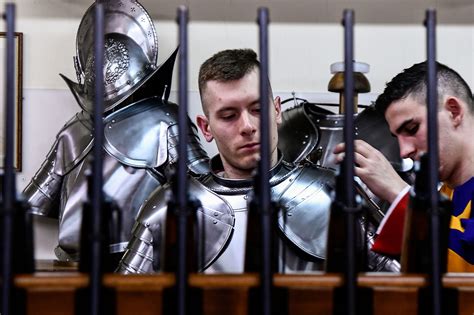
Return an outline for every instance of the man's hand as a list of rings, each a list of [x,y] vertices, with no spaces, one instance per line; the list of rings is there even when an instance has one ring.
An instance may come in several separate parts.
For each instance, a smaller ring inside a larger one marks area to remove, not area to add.
[[[377,197],[392,203],[399,193],[408,185],[396,172],[390,163],[382,153],[363,140],[355,140],[355,173]],[[339,143],[333,151],[336,156],[337,163],[341,163],[343,160],[345,148],[344,143]]]

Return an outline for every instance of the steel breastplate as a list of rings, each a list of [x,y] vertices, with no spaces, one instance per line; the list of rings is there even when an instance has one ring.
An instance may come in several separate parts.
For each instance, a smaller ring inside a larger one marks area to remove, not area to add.
[[[329,211],[331,203],[330,190],[334,182],[334,173],[330,170],[310,165],[296,167],[280,159],[279,163],[271,170],[271,176],[270,180],[272,199],[278,201],[281,208],[278,217],[279,228],[285,237],[294,245],[305,253],[317,258],[324,259],[326,255],[327,229],[329,221]],[[209,189],[223,196],[228,195],[243,195],[248,196],[252,189],[252,179],[244,180],[231,180],[223,178],[212,173],[205,176],[202,181]],[[211,169],[216,169],[218,161],[215,157],[211,162]]]
[[[313,166],[307,167],[296,167],[281,160],[271,171],[272,194],[275,199],[279,198],[282,206],[278,221],[279,227],[283,234],[281,245],[285,247],[285,254],[279,263],[285,270],[299,271],[308,270],[322,270],[326,249],[327,228],[330,204],[329,189],[334,179],[332,171]],[[212,272],[235,272],[243,267],[244,244],[241,237],[246,235],[246,223],[237,227],[239,231],[234,230],[236,211],[245,211],[252,188],[252,180],[231,180],[223,178],[211,172],[197,179],[191,178],[189,184],[190,195],[202,201],[203,207],[199,208],[197,216],[199,231],[199,252],[205,255],[199,263],[200,269]],[[166,196],[168,184],[152,193],[148,201],[140,211],[126,252],[117,271],[125,273],[148,273],[153,271],[154,262],[162,269],[164,256],[165,222],[166,218],[167,200]],[[232,252],[238,254],[233,262],[225,252],[230,245]],[[212,162],[214,170],[219,169],[215,164],[221,161],[215,158]],[[230,244],[235,236],[237,236],[237,244]],[[292,244],[290,248],[286,245],[288,242]],[[159,254],[153,253],[158,250]]]

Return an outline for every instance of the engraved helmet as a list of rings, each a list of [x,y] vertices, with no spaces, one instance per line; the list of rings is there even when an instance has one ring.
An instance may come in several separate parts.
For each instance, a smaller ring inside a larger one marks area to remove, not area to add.
[[[158,55],[158,42],[153,20],[141,4],[134,0],[103,0],[104,12],[104,38],[105,47],[104,54],[104,112],[109,111],[119,105],[148,81],[155,72]],[[82,19],[78,29],[76,41],[76,55],[74,59],[78,83],[76,83],[62,75],[80,106],[89,113],[93,112],[95,75],[94,70],[94,30],[95,4],[91,4]]]

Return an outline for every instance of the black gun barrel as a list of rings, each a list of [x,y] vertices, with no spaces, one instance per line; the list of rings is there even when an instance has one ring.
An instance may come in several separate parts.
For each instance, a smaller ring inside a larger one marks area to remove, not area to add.
[[[344,131],[345,153],[343,169],[345,205],[347,212],[346,231],[347,253],[347,261],[345,273],[345,279],[347,294],[347,314],[356,314],[356,295],[357,291],[356,284],[356,237],[355,233],[356,216],[353,210],[356,206],[355,201],[354,178],[355,173],[354,168],[354,163],[355,159],[354,154],[354,96],[353,51],[353,37],[354,15],[353,10],[344,10],[343,16],[344,36],[344,84],[345,112]]]
[[[437,80],[436,51],[436,11],[429,8],[426,12],[427,46],[427,114],[428,138],[428,181],[430,196],[429,204],[431,215],[430,233],[431,239],[431,255],[432,267],[431,274],[432,314],[436,315],[440,315],[442,311],[442,294],[440,250],[441,241],[440,240],[440,217],[438,211],[439,198],[438,191],[438,167],[439,163],[438,156],[438,129],[437,125],[438,105]]]
[[[271,315],[272,287],[272,232],[272,215],[270,189],[270,144],[270,124],[269,117],[270,113],[269,104],[269,69],[268,46],[268,35],[269,13],[268,8],[258,8],[259,39],[260,67],[260,78],[259,82],[260,96],[260,157],[258,173],[258,190],[259,206],[261,210],[262,222],[262,262],[261,279],[262,301],[263,304],[262,315]]]
[[[103,204],[104,199],[103,192],[103,163],[102,154],[104,138],[103,133],[103,98],[104,94],[103,77],[104,51],[104,11],[103,4],[97,2],[95,8],[95,28],[94,39],[95,75],[95,88],[93,120],[94,130],[93,163],[92,161],[92,178],[90,197],[92,213],[91,222],[92,235],[91,240],[91,249],[90,282],[90,306],[90,315],[99,315],[101,309],[103,294],[102,290],[103,256],[102,254],[103,248],[107,244],[103,244],[102,236]]]
[[[14,145],[14,101],[15,91],[14,80],[15,74],[14,70],[15,60],[14,54],[15,10],[15,5],[11,3],[7,3],[5,7],[5,13],[4,17],[6,22],[7,40],[5,61],[6,65],[5,96],[6,94],[5,103],[6,108],[5,115],[5,149],[2,199],[3,205],[3,222],[2,231],[3,235],[2,240],[2,297],[1,314],[6,315],[11,314],[12,308],[13,271],[12,267],[13,225],[13,211],[16,194],[14,167],[13,161]]]
[[[177,17],[179,28],[179,82],[178,91],[179,95],[178,130],[179,134],[178,153],[178,159],[175,198],[177,205],[177,213],[178,225],[177,229],[178,257],[178,265],[176,269],[177,293],[177,307],[178,315],[183,315],[187,314],[188,271],[187,266],[187,249],[188,201],[188,190],[187,167],[186,163],[187,157],[187,147],[188,125],[187,119],[188,103],[187,83],[188,77],[188,36],[187,32],[188,20],[188,10],[186,6],[179,6],[177,12]]]

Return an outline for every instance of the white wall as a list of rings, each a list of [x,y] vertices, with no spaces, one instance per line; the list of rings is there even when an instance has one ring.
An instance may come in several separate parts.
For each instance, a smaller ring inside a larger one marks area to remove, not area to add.
[[[64,19],[58,18],[44,19],[23,17],[19,15],[16,30],[24,33],[24,82],[23,125],[23,170],[18,177],[18,189],[23,188],[39,166],[54,140],[55,134],[66,121],[79,109],[58,73],[65,74],[72,79],[76,79],[71,56],[75,55],[75,38],[79,19]],[[270,24],[270,75],[275,94],[289,95],[291,90],[309,97],[319,98],[325,93],[330,76],[329,64],[343,59],[343,29],[339,24]],[[372,85],[372,98],[383,89],[384,83],[401,70],[425,58],[425,30],[421,25],[394,25],[368,24],[355,26],[355,59],[371,64],[371,72],[367,75]],[[192,117],[200,111],[197,90],[197,75],[200,64],[212,54],[222,49],[248,47],[258,50],[257,26],[253,23],[191,22],[189,26],[189,61],[190,113]],[[457,70],[466,80],[470,86],[474,88],[474,25],[439,25],[437,31],[437,59]],[[157,21],[156,25],[160,46],[159,59],[160,64],[171,53],[177,44],[177,25],[170,21]],[[56,241],[55,222],[40,220],[37,236],[37,258],[52,257],[52,249]],[[337,99],[337,95],[329,95],[330,98]],[[211,155],[214,148],[208,146]],[[177,88],[175,79],[173,90]]]

